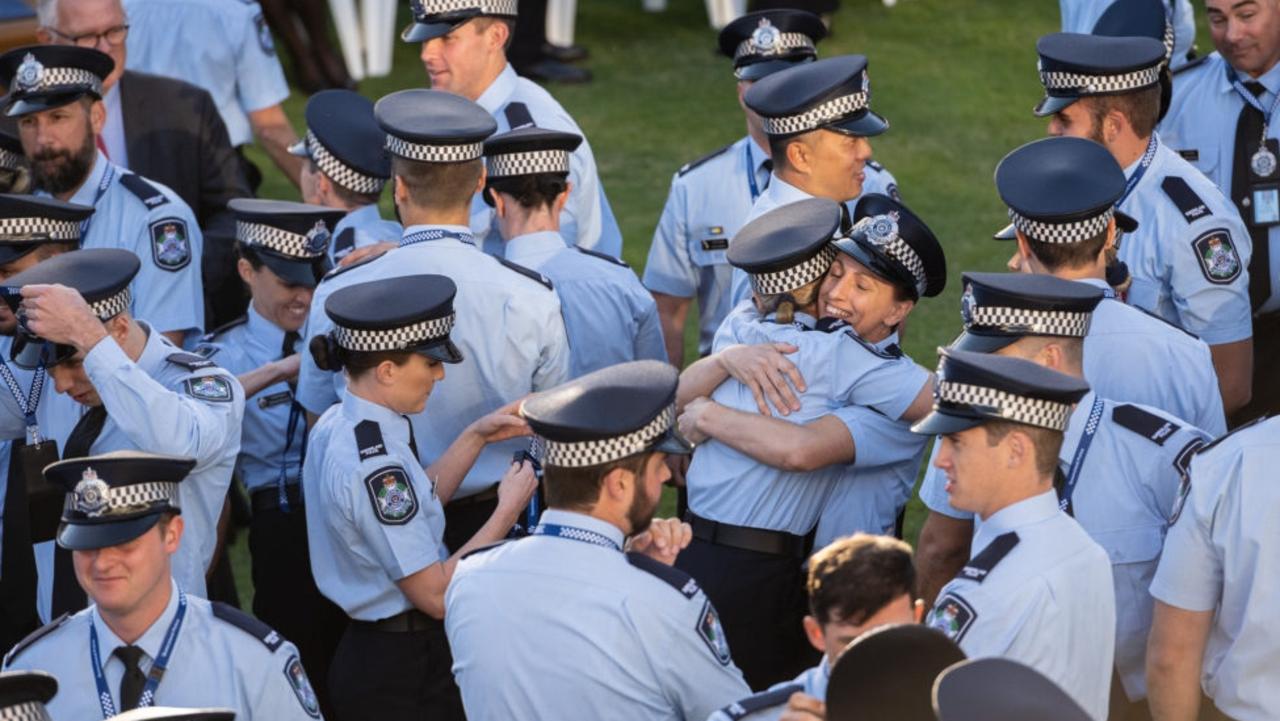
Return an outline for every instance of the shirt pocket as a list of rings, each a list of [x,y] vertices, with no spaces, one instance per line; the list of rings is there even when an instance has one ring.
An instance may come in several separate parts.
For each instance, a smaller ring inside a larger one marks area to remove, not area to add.
[[[725,227],[717,225],[704,225],[696,228],[689,238],[689,254],[693,264],[705,270],[717,266],[727,265],[726,255],[730,237]]]
[[[1219,177],[1219,173],[1224,174],[1230,169],[1220,167],[1219,151],[1213,142],[1194,143],[1192,147],[1177,148],[1176,152],[1220,188],[1225,187],[1224,194],[1230,194],[1230,187],[1222,185],[1226,177]]]

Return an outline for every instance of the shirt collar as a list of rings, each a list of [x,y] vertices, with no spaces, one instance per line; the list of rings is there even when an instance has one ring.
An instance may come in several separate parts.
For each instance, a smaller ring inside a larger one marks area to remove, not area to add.
[[[170,578],[170,598],[163,612],[133,645],[140,647],[151,661],[158,657],[164,637],[177,611],[179,592],[176,582]],[[91,621],[98,636],[101,659],[104,669],[117,647],[128,645],[112,631],[101,617],[95,604],[91,613]]]
[[[95,159],[93,167],[86,179],[69,200],[69,202],[94,207],[98,186],[111,163],[100,151],[95,151]]]
[[[610,523],[589,515],[579,513],[561,509],[548,508],[543,512],[540,523],[547,524],[575,527],[599,533],[616,543],[619,548],[623,547],[625,538],[621,529]]]
[[[154,376],[154,372],[161,367],[169,355],[180,350],[166,339],[159,333],[154,331],[148,323],[140,320],[136,320],[148,337],[143,350],[136,363],[138,367],[148,374]]]
[[[1277,63],[1260,77],[1256,78],[1251,78],[1246,74],[1237,71],[1239,79],[1243,82],[1253,80],[1261,83],[1269,93],[1276,94],[1280,89],[1280,63]],[[1235,92],[1234,87],[1226,70],[1232,66],[1220,54],[1215,51],[1207,62],[1214,62],[1215,59],[1221,63],[1223,71],[1219,73],[1219,92]]]
[[[345,415],[353,424],[365,420],[371,420],[378,423],[384,436],[407,445],[410,439],[408,419],[387,407],[362,398],[350,392],[349,388],[344,388],[342,392],[342,408]]]
[[[778,177],[775,171],[770,178],[769,186],[764,192],[770,195],[772,199],[776,201],[775,207],[815,197]]]
[[[895,345],[899,345],[899,335],[897,329],[895,329],[884,339],[878,342],[870,344],[877,350],[884,351],[889,347]]]
[[[519,77],[509,62],[484,92],[475,101],[491,115],[495,115],[515,91]]]
[[[1146,152],[1146,146],[1144,146],[1142,154],[1130,164],[1124,168],[1124,172],[1126,179],[1131,178],[1133,174],[1139,166]],[[1156,148],[1156,153],[1158,154],[1161,144],[1158,134],[1153,131],[1150,142],[1154,141]]]
[[[285,334],[284,330],[265,318],[257,312],[251,299],[248,307],[246,323],[248,334],[254,341],[266,348],[274,350],[282,349]]]
[[[534,267],[567,247],[563,237],[556,231],[540,231],[517,236],[507,241],[505,245],[504,256],[507,260],[529,267]]]
[[[1112,290],[1111,286],[1105,279],[1095,278],[1077,278],[1072,281],[1087,284],[1103,290]]]
[[[973,539],[971,555],[979,552],[997,537],[1011,531],[1047,520],[1060,512],[1056,492],[1052,488],[1042,493],[1012,504],[998,511],[979,524]]]
[[[353,223],[376,219],[381,220],[381,215],[377,204],[367,204],[349,211],[343,220],[348,220]]]
[[[406,238],[415,233],[428,230],[440,230],[467,235],[468,236],[473,236],[472,230],[468,226],[458,225],[428,224],[423,224],[405,227],[402,232],[401,241]],[[433,242],[449,242],[457,244],[461,244],[461,242],[451,238],[443,238],[438,241],[430,241]]]
[[[752,136],[748,135],[746,140],[750,149],[752,159],[755,165],[754,170],[758,170],[765,161],[770,159],[770,155],[768,151],[760,146]]]

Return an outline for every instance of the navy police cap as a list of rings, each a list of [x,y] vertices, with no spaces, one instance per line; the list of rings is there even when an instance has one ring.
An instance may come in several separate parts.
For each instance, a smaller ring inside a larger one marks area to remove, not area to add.
[[[87,94],[99,100],[103,95],[102,83],[115,67],[111,57],[95,49],[60,45],[35,45],[17,48],[0,55],[0,80],[9,90],[5,99],[6,115],[15,117],[62,106]]]
[[[342,89],[329,89],[315,94],[308,100],[305,112],[307,135],[288,149],[291,154],[310,158],[319,170],[337,184],[353,192],[366,195],[380,193],[391,174],[389,158],[384,148],[385,134],[375,119],[372,101],[357,93]]]
[[[962,275],[961,313],[965,331],[950,345],[956,349],[986,353],[994,352],[1026,336],[1050,336],[1084,338],[1089,330],[1092,312],[1104,297],[1104,290],[1086,283],[1066,280],[1043,274],[971,272]]]
[[[518,0],[410,0],[410,9],[413,20],[401,33],[401,38],[404,42],[415,43],[424,42],[447,34],[460,25],[474,18],[487,16],[508,18],[516,20]]]
[[[71,550],[91,550],[120,545],[136,538],[152,528],[163,513],[180,513],[180,484],[196,464],[196,459],[129,451],[119,451],[97,456],[67,459],[46,466],[43,471],[46,481],[65,489],[67,496],[57,537],[58,545]]]
[[[1161,0],[1116,0],[1100,16],[1091,31],[1092,35],[1118,37],[1148,37],[1160,41],[1165,49],[1165,62],[1161,69],[1159,80],[1161,91],[1160,107],[1158,121],[1166,115],[1172,100],[1172,73],[1170,67],[1175,41],[1175,30]]]
[[[445,276],[423,274],[382,279],[353,285],[337,290],[326,300],[324,310],[335,325],[329,336],[336,345],[348,351],[361,352],[412,351],[445,363],[460,363],[464,356],[449,337],[455,320],[453,303],[457,289],[453,281]]]
[[[854,224],[847,237],[834,241],[836,249],[848,255],[885,280],[906,289],[913,299],[936,296],[944,289],[946,276],[945,259],[941,245],[928,226],[904,205],[885,195],[872,193],[861,196],[855,207]]]
[[[936,677],[945,669],[966,656],[956,643],[937,630],[919,624],[895,624],[870,630],[857,638],[842,652],[832,668],[826,694],[827,720],[832,721],[860,721],[864,719],[894,719],[898,721],[935,721],[932,708],[932,690]]]
[[[777,9],[748,13],[732,21],[721,30],[718,37],[720,52],[733,60],[735,78],[746,81],[757,81],[775,72],[817,59],[816,43],[827,35],[826,26],[817,15],[802,10],[788,9]]]
[[[529,126],[491,136],[484,143],[483,149],[488,179],[494,179],[548,173],[568,174],[570,170],[570,155],[582,143],[583,137],[577,134]]]
[[[93,207],[70,203],[53,198],[13,194],[0,194],[0,264],[10,263],[26,255],[41,245],[48,243],[71,243],[78,246],[81,239],[80,231],[81,223],[93,214]]]
[[[329,269],[328,252],[335,226],[345,215],[345,211],[328,207],[295,202],[247,198],[238,198],[230,201],[229,206],[236,220],[236,239],[243,247],[252,248],[264,263],[287,284],[314,288]]]
[[[15,721],[51,721],[51,717],[44,706],[56,695],[58,688],[57,680],[50,674],[40,671],[10,671],[0,673],[0,718]]]
[[[385,147],[393,155],[417,162],[448,163],[468,162],[482,157],[484,140],[496,131],[497,125],[491,115],[475,102],[448,92],[426,89],[409,89],[392,93],[378,100],[374,107],[377,123],[386,134]]]
[[[1085,381],[1019,358],[990,355],[955,349],[940,348],[941,357],[934,393],[934,411],[912,427],[913,432],[929,435],[943,435],[969,429],[990,421],[1006,421],[1059,431],[1065,430],[1072,408],[1090,389]]]
[[[680,436],[676,428],[675,401],[678,372],[669,364],[651,359],[618,364],[592,372],[555,388],[533,395],[521,404],[520,412],[544,446],[543,461],[549,466],[576,468],[595,466],[623,459],[642,452],[689,454],[693,447]]]
[[[1070,33],[1055,33],[1041,37],[1037,43],[1040,80],[1047,93],[1033,111],[1041,117],[1052,115],[1083,97],[1127,93],[1155,86],[1159,83],[1160,72],[1165,61],[1165,47],[1160,41],[1145,37],[1115,37]]]
[[[858,136],[876,136],[888,129],[888,122],[870,109],[870,87],[867,71],[867,58],[861,55],[843,55],[803,64],[774,73],[752,85],[743,97],[747,107],[761,116],[763,129],[770,136],[784,137],[822,129]]]
[[[985,658],[958,662],[939,676],[933,690],[933,704],[939,721],[1088,721],[1091,717],[1068,694],[1041,673],[1020,662],[1005,658]]]
[[[820,279],[830,267],[836,251],[831,241],[840,226],[844,211],[840,204],[824,198],[809,198],[772,209],[746,224],[732,239],[726,256],[730,264],[746,272],[754,291],[761,295],[774,295],[794,291]]]

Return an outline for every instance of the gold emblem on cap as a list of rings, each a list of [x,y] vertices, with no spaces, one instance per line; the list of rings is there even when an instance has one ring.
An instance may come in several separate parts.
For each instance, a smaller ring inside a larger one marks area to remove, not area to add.
[[[76,510],[92,518],[101,516],[109,508],[109,501],[110,487],[105,481],[101,480],[92,468],[86,468],[82,473],[82,478],[77,484],[74,493]]]

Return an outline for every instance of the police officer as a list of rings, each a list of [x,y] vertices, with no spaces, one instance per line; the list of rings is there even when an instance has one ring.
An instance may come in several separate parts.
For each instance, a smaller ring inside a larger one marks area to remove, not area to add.
[[[507,60],[505,48],[514,30],[517,3],[506,0],[413,0],[410,4],[413,21],[400,35],[405,42],[421,44],[421,57],[433,89],[449,92],[478,103],[496,121],[498,132],[531,126],[583,135],[576,122],[548,92],[530,80],[518,76]],[[567,242],[616,257],[622,257],[622,235],[602,187],[592,148],[586,139],[572,154],[568,181],[577,190],[562,211],[561,232]],[[501,240],[493,223],[493,212],[478,192],[471,206],[470,228],[487,252],[501,255]]]
[[[1280,253],[1280,194],[1277,190],[1280,125],[1274,117],[1280,90],[1280,6],[1273,2],[1238,3],[1210,0],[1206,2],[1210,34],[1217,51],[1186,67],[1177,75],[1171,110],[1160,126],[1161,138],[1212,181],[1239,210],[1252,239],[1252,255],[1248,262],[1250,302],[1254,313],[1254,354],[1253,401],[1233,417],[1237,423],[1280,410],[1280,384],[1267,369],[1275,367],[1280,353]]]
[[[115,450],[143,448],[194,457],[197,465],[181,491],[188,531],[175,559],[175,576],[189,594],[204,596],[206,572],[215,550],[216,526],[239,448],[244,393],[234,377],[201,356],[179,351],[147,323],[134,318],[128,310],[131,284],[141,262],[126,250],[98,248],[62,253],[8,279],[5,284],[22,289],[21,308],[16,297],[7,299],[24,326],[13,347],[14,362],[33,369],[42,363],[51,377],[35,415],[43,436],[57,442],[48,451],[72,457]],[[84,597],[73,582],[67,554],[50,557],[48,546],[37,549],[42,619],[83,607]],[[0,417],[0,435],[15,438],[27,433],[24,416],[7,412]]]
[[[6,102],[6,115],[16,117],[26,156],[37,159],[32,164],[36,187],[41,193],[94,208],[94,215],[83,223],[81,233],[85,248],[126,248],[144,261],[133,288],[135,314],[154,322],[156,329],[179,346],[188,333],[200,333],[204,324],[201,268],[202,234],[188,205],[168,188],[116,166],[95,148],[95,137],[105,119],[100,86],[114,65],[109,57],[93,49],[52,45],[18,48],[0,56],[0,79],[11,89]],[[53,113],[70,114],[69,120],[54,122]]]
[[[1248,296],[1248,265],[1251,242],[1238,213],[1218,190],[1154,133],[1160,102],[1160,75],[1165,55],[1163,43],[1147,37],[1105,37],[1059,33],[1042,37],[1036,45],[1040,58],[1040,78],[1047,94],[1035,108],[1036,116],[1050,117],[1049,134],[1095,139],[1105,146],[1126,173],[1125,190],[1115,205],[1140,223],[1130,238],[1117,249],[1133,278],[1126,301],[1203,338],[1210,346],[1226,413],[1230,415],[1248,401],[1251,372],[1251,317]]]
[[[54,674],[71,693],[64,692],[48,704],[51,716],[61,719],[107,719],[119,712],[156,703],[194,707],[230,707],[244,720],[321,718],[318,706],[294,646],[265,624],[224,604],[210,602],[186,590],[172,575],[172,561],[184,538],[183,487],[196,459],[125,451],[61,461],[45,469],[47,480],[65,489],[67,498],[57,543],[73,553],[77,579],[92,601],[92,606],[73,615],[64,614],[14,647],[5,658],[5,669],[44,669]]]
[[[328,257],[336,263],[353,250],[381,243],[397,243],[402,231],[398,222],[382,219],[378,206],[383,189],[391,174],[389,157],[383,147],[385,135],[377,125],[371,100],[349,90],[325,90],[314,95],[308,100],[305,112],[307,131],[305,138],[289,148],[289,152],[308,159],[301,170],[300,183],[303,200],[308,203],[339,209],[346,212],[334,230]]]
[[[845,55],[799,65],[774,74],[754,84],[743,96],[745,105],[759,116],[770,146],[770,156],[774,165],[769,185],[755,201],[746,219],[747,223],[776,207],[811,197],[822,197],[844,204],[862,194],[872,150],[867,138],[886,132],[890,124],[870,109],[870,89],[865,55]],[[750,286],[744,273],[734,272],[731,296],[734,307],[750,296]]]
[[[494,131],[494,122],[480,106],[455,95],[432,90],[408,90],[385,97],[374,107],[392,157],[396,204],[406,230],[399,248],[363,265],[340,269],[318,286],[305,334],[309,339],[326,333],[332,325],[322,309],[326,298],[338,289],[362,281],[430,272],[445,274],[458,285],[460,324],[454,339],[469,360],[453,370],[453,381],[434,392],[430,412],[413,416],[421,462],[434,462],[474,419],[532,391],[552,387],[569,377],[569,353],[559,301],[550,284],[539,272],[479,252],[466,221],[472,198],[483,187],[482,141]],[[495,486],[515,453],[528,447],[517,440],[486,447],[447,509],[445,545],[456,551],[492,516],[496,503]],[[319,414],[336,401],[343,382],[341,374],[323,373],[305,353],[299,377],[298,399],[309,412]]]
[[[917,432],[942,436],[934,464],[945,472],[951,505],[974,513],[982,520],[972,542],[973,555],[958,575],[943,588],[926,621],[956,641],[969,657],[1002,656],[1025,661],[1060,684],[1097,721],[1106,719],[1115,641],[1116,604],[1107,553],[1061,510],[1054,489],[1054,470],[1072,409],[1090,390],[1085,382],[1025,360],[943,348],[933,413],[912,428]]]
[[[319,588],[352,618],[333,659],[329,681],[332,703],[338,719],[464,718],[450,671],[450,654],[440,621],[445,615],[444,595],[457,562],[465,553],[506,537],[536,485],[530,464],[511,465],[498,488],[497,508],[471,539],[451,550],[444,545],[445,505],[486,443],[527,433],[527,427],[505,410],[479,419],[428,469],[420,464],[414,429],[406,414],[421,414],[436,383],[445,378],[444,364],[461,364],[465,357],[449,336],[455,320],[455,284],[441,275],[410,275],[347,286],[329,297],[324,307],[334,326],[327,336],[313,340],[311,350],[321,368],[344,369],[348,380],[341,404],[328,410],[312,431],[303,476],[312,568]]]
[[[7,718],[24,721],[51,721],[45,706],[57,692],[58,684],[54,677],[44,672],[32,671],[30,672],[0,672],[0,714]]]
[[[329,660],[344,628],[346,616],[318,592],[311,572],[300,478],[306,443],[305,410],[294,400],[293,393],[301,348],[299,330],[306,319],[314,287],[328,269],[328,254],[333,232],[344,217],[340,210],[283,201],[236,199],[229,204],[236,220],[238,271],[252,298],[246,316],[202,338],[195,352],[214,361],[238,377],[247,397],[236,474],[249,494],[253,513],[248,531],[254,589],[253,614],[297,642],[304,664],[327,711],[326,680]]]
[[[938,631],[911,622],[881,626],[865,633],[853,641],[834,664],[826,697],[826,719],[833,721],[856,721],[867,718],[894,718],[903,721],[936,721],[932,706],[932,691],[936,677],[949,666],[964,659],[966,655],[953,641]]]
[[[571,357],[571,378],[614,364],[641,359],[663,359],[665,351],[656,305],[624,260],[578,246],[568,247],[559,231],[561,210],[576,191],[567,181],[572,152],[583,141],[579,135],[535,128],[525,128],[496,135],[485,141],[486,200],[495,206],[497,226],[504,243],[503,255],[507,260],[541,273],[554,283],[562,308]]]
[[[547,508],[531,536],[471,555],[460,564],[446,596],[446,628],[456,653],[454,670],[471,721],[510,719],[610,718],[622,721],[659,718],[703,719],[718,706],[748,694],[713,605],[694,579],[670,566],[690,538],[687,525],[652,519],[669,472],[663,462],[667,454],[687,454],[691,447],[675,431],[676,370],[659,361],[638,361],[605,368],[524,401],[520,411],[546,449],[543,460]],[[512,613],[512,600],[519,598],[519,613]]]
[[[1280,420],[1272,418],[1247,425],[1205,448],[1193,458],[1174,510],[1164,555],[1149,589],[1155,600],[1155,621],[1152,627],[1147,672],[1152,714],[1159,719],[1196,718],[1202,688],[1212,703],[1205,716],[1245,720],[1273,718],[1280,713],[1280,691],[1269,679],[1280,658],[1275,626],[1268,622],[1277,597],[1273,575],[1267,570],[1280,546],[1274,515],[1278,495],[1273,468],[1280,445]]]
[[[1031,666],[1008,658],[981,658],[958,662],[940,674],[934,687],[933,702],[938,721],[1025,721],[1032,718],[1041,721],[1090,721],[1090,715],[1059,686]]]

